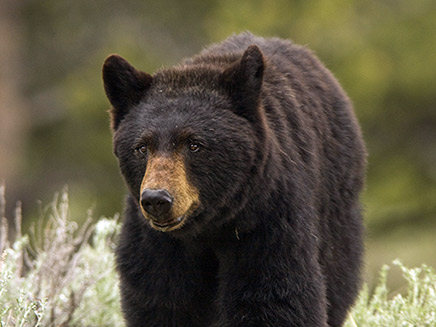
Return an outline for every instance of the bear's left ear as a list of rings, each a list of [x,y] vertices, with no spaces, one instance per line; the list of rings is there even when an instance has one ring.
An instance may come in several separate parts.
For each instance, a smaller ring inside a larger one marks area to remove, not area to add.
[[[138,71],[119,55],[112,55],[105,59],[103,67],[103,78],[105,91],[108,98],[113,107],[111,111],[112,126],[113,130],[116,130],[119,124],[131,107],[139,103],[144,96],[152,81],[152,76],[144,72]]]
[[[250,121],[254,122],[258,116],[258,104],[263,80],[263,76],[265,64],[262,52],[257,45],[250,45],[245,51],[239,60],[226,69],[221,76],[221,83],[228,92],[233,101],[236,106],[236,110],[238,114],[246,118]]]

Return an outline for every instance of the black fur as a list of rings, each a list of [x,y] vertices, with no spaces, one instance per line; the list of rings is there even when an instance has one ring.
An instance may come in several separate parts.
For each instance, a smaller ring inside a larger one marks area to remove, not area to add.
[[[173,68],[160,70],[152,76],[136,70],[119,57],[109,57],[104,66],[105,89],[114,108],[112,112],[115,152],[130,192],[116,260],[121,279],[122,307],[128,326],[244,327],[257,326],[282,327],[295,326],[341,326],[358,292],[363,251],[362,238],[363,229],[358,197],[363,185],[366,154],[360,131],[349,100],[335,79],[308,49],[280,39],[265,39],[244,33],[207,48],[198,55]],[[163,156],[176,152],[183,157],[188,178],[199,191],[201,204],[182,228],[169,232],[162,232],[152,229],[139,210],[138,202],[141,182],[147,166],[147,156],[135,156],[135,147],[145,143]],[[199,151],[191,154],[185,145],[192,139],[202,145]]]

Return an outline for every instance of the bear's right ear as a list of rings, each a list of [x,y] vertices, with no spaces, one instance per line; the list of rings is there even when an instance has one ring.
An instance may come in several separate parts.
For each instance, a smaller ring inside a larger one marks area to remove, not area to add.
[[[153,79],[151,75],[137,70],[132,66],[123,58],[117,55],[112,55],[107,57],[103,66],[103,73],[104,89],[109,100],[113,107],[110,113],[112,121],[111,124],[113,130],[116,130],[119,124],[132,106],[138,104],[145,94],[145,92],[149,87]]]

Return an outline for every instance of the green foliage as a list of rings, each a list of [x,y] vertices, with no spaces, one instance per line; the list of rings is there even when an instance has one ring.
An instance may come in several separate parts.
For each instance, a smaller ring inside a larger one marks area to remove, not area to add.
[[[53,189],[59,189],[59,183],[68,183],[73,194],[76,189],[80,191],[76,197],[88,190],[81,200],[86,208],[88,198],[98,200],[99,212],[120,210],[119,199],[123,191],[111,150],[107,111],[109,105],[104,95],[101,79],[101,66],[105,56],[114,52],[120,53],[141,69],[152,72],[161,66],[173,64],[185,56],[192,55],[209,42],[218,42],[231,34],[246,30],[262,35],[289,38],[314,50],[338,78],[354,102],[370,152],[368,190],[365,199],[370,225],[379,221],[413,220],[418,216],[427,221],[434,219],[436,211],[435,198],[436,154],[436,99],[434,95],[436,56],[436,39],[430,31],[436,30],[436,4],[434,0],[399,1],[329,0],[312,1],[260,0],[235,2],[228,0],[201,1],[197,0],[129,1],[84,1],[49,0],[44,2],[32,1],[20,4],[20,16],[23,27],[23,63],[26,97],[31,104],[28,144],[22,175],[30,176],[19,189],[32,193],[28,186],[36,184],[41,193],[51,196]]]
[[[81,228],[69,218],[68,210],[69,206],[66,191],[56,198],[46,210],[43,222],[29,234],[21,236],[11,245],[8,240],[4,217],[0,230],[0,327],[59,326],[125,326],[121,315],[117,273],[114,267],[114,251],[115,237],[120,228],[120,224],[116,218],[102,218],[95,224],[86,224]],[[418,268],[408,269],[397,260],[393,264],[399,267],[407,284],[404,292],[392,295],[387,286],[388,266],[384,266],[380,274],[380,279],[374,291],[370,294],[369,287],[365,285],[344,327],[430,327],[436,325],[436,274],[433,268],[423,265]],[[0,187],[0,214],[4,203],[2,199],[4,188]],[[20,210],[17,210],[17,223],[21,222]]]

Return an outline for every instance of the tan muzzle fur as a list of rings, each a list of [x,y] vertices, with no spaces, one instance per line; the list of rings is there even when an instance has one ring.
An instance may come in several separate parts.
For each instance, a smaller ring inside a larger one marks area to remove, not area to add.
[[[182,227],[186,219],[199,205],[199,191],[189,181],[187,177],[184,163],[182,157],[179,155],[166,156],[160,155],[161,156],[152,155],[149,159],[144,177],[141,184],[140,195],[144,190],[149,189],[155,190],[162,189],[166,190],[173,198],[173,204],[167,220],[180,220],[180,224],[164,230],[165,231],[173,230]],[[152,227],[163,231],[163,229],[154,225],[151,218],[141,205],[141,210],[143,214],[150,222]]]

